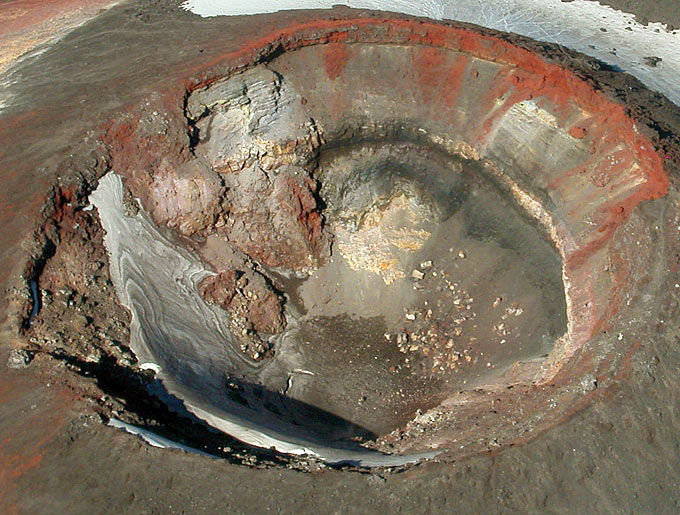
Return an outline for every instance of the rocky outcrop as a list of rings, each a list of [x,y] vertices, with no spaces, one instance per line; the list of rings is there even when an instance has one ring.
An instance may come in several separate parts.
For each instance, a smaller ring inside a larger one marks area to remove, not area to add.
[[[164,174],[155,174],[152,178],[149,187],[149,208],[154,218],[157,222],[177,229],[182,235],[189,236],[199,233],[212,232],[214,225],[219,221],[223,211],[223,197],[226,192],[221,178],[214,172],[200,159],[195,159],[175,168],[171,168]]]
[[[226,197],[227,214],[224,226],[219,228],[219,234],[257,261],[267,266],[294,271],[304,271],[316,268],[329,257],[330,249],[329,241],[322,229],[323,222],[316,198],[317,184],[303,169],[291,166],[285,167],[276,174],[270,173],[259,167],[255,166],[224,178],[229,190]]]
[[[199,141],[196,146],[196,153],[204,156],[217,172],[228,173],[256,165],[272,170],[284,164],[302,164],[311,149],[319,146],[321,136],[314,122],[303,108],[305,101],[279,74],[259,66],[245,72],[218,82],[191,95],[187,103],[187,116],[196,126]]]
[[[270,345],[265,339],[267,335],[280,333],[285,327],[285,320],[283,311],[284,299],[271,288],[264,276],[252,270],[230,270],[205,278],[199,285],[199,291],[205,300],[219,306],[229,313],[231,332],[241,345],[241,350],[256,361],[272,355],[273,351]]]

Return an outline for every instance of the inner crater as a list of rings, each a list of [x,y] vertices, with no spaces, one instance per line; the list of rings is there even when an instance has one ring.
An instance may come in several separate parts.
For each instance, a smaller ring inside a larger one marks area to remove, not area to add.
[[[503,383],[510,376],[522,377],[522,366],[542,363],[568,329],[561,257],[547,230],[505,189],[489,166],[422,136],[426,132],[417,121],[395,116],[366,125],[351,116],[323,125],[297,88],[271,65],[252,68],[194,93],[187,102],[187,115],[195,135],[195,157],[180,167],[155,176],[150,185],[133,176],[127,180],[134,196],[144,198],[154,220],[176,228],[207,270],[197,284],[197,297],[186,302],[203,302],[223,314],[228,333],[215,343],[198,332],[190,336],[206,345],[221,345],[232,363],[219,369],[225,400],[260,416],[305,428],[328,440],[365,442],[389,434],[458,392]],[[158,344],[159,357],[184,353],[174,342]]]
[[[296,306],[295,325],[284,333],[285,345],[298,354],[300,367],[309,372],[290,394],[299,400],[323,408],[380,436],[404,425],[417,414],[439,404],[453,392],[497,382],[519,362],[539,361],[551,352],[554,341],[566,332],[566,309],[559,254],[539,226],[517,207],[514,201],[490,182],[477,164],[422,145],[405,141],[349,142],[322,151],[309,169],[318,182],[325,224],[331,243],[330,257],[325,264],[300,278],[273,274],[273,283]]]

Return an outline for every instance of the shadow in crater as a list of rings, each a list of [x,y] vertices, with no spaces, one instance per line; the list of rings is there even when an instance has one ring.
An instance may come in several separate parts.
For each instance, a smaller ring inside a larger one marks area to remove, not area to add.
[[[258,459],[284,464],[291,459],[272,450],[248,445],[213,427],[189,411],[182,400],[169,393],[160,380],[154,378],[151,371],[139,373],[132,369],[121,365],[111,356],[105,356],[96,364],[62,352],[51,352],[51,356],[65,363],[73,370],[83,376],[94,378],[103,393],[123,402],[128,417],[122,416],[128,422],[173,441],[236,462],[242,462],[241,458],[233,454],[245,453]],[[266,389],[260,385],[235,380],[231,377],[225,385],[225,395],[241,416],[274,428],[281,434],[300,437],[311,436],[341,448],[365,451],[357,443],[375,438],[374,434],[364,428],[318,408]],[[293,428],[299,428],[299,434],[295,434]]]
[[[320,440],[337,443],[346,442],[363,442],[377,438],[376,434],[365,428],[336,415],[302,401],[291,398],[280,392],[267,389],[263,386],[235,379],[229,378],[226,385],[226,393],[229,400],[258,413],[259,417],[270,418],[270,423],[285,422],[300,429],[300,434],[308,434]],[[276,428],[280,431],[287,432],[282,428]]]

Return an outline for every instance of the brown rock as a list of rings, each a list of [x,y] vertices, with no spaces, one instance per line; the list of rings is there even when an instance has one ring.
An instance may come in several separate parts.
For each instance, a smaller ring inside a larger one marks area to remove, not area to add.
[[[239,325],[237,333],[250,332],[269,334],[275,334],[281,332],[285,327],[285,319],[283,313],[283,298],[276,293],[268,284],[263,275],[251,270],[245,271],[229,270],[203,280],[199,286],[199,290],[204,299],[223,308],[231,315],[232,325]]]
[[[322,220],[315,197],[316,183],[301,168],[287,167],[274,176],[257,167],[253,167],[226,177],[229,190],[227,203],[229,214],[227,222],[219,233],[252,258],[270,267],[299,271],[316,268],[329,257],[329,241],[322,231]]]
[[[218,175],[199,159],[195,159],[175,168],[168,169],[163,173],[154,175],[148,193],[150,202],[148,207],[155,220],[168,226],[177,228],[181,234],[188,236],[208,230],[217,220],[223,209],[221,204],[224,192],[224,188]]]

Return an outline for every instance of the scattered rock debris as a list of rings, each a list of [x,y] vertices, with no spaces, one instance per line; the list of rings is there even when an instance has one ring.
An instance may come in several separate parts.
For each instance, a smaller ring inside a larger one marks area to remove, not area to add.
[[[199,284],[199,291],[206,300],[218,305],[228,312],[231,330],[239,342],[242,351],[256,361],[272,357],[274,352],[272,345],[266,341],[266,337],[279,333],[284,330],[286,324],[283,310],[284,300],[268,283],[264,276],[252,270],[229,270],[206,278]]]
[[[24,349],[12,349],[9,354],[7,362],[7,367],[11,369],[20,369],[28,367],[32,360],[32,356]]]
[[[405,331],[397,335],[396,343],[399,351],[405,354],[414,354],[414,357],[406,362],[407,367],[420,362],[427,375],[453,370],[462,362],[472,363],[472,357],[474,338],[465,338],[464,333],[476,316],[472,306],[474,299],[456,282],[451,281],[445,271],[438,271],[433,268],[431,261],[425,261],[424,268],[432,271],[427,277],[425,286],[428,290],[438,292],[437,297],[433,300],[427,300],[418,308],[405,313],[406,326]]]
[[[650,67],[656,68],[663,60],[662,58],[654,56],[644,57],[645,64]]]

